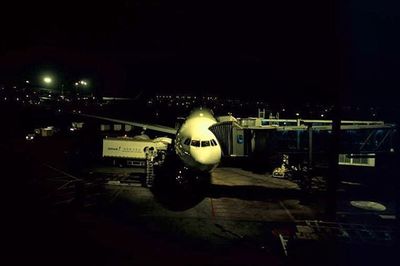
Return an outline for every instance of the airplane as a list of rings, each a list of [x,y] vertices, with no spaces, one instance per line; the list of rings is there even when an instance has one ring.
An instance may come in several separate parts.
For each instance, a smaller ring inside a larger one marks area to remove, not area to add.
[[[108,121],[117,123],[121,123],[169,134],[175,135],[173,145],[174,153],[167,157],[161,168],[158,172],[160,176],[158,180],[167,180],[187,189],[188,187],[193,188],[195,182],[201,182],[207,179],[212,171],[217,167],[221,160],[222,150],[219,142],[217,138],[209,128],[218,122],[213,115],[211,110],[204,108],[197,108],[191,112],[179,129],[159,125],[138,123],[98,116],[82,114],[84,116]]]

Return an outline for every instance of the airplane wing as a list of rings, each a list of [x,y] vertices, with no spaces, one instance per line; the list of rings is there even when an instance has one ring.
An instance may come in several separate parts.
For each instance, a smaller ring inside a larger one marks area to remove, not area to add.
[[[136,122],[122,120],[111,118],[93,115],[85,114],[79,114],[82,116],[111,122],[116,123],[131,125],[135,127],[138,127],[146,129],[175,135],[177,133],[177,129],[165,126],[153,124],[148,124]]]

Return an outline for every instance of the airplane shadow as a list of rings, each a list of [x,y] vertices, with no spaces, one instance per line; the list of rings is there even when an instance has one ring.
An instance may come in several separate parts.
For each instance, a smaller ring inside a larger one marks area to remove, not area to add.
[[[164,176],[164,178],[155,179],[154,184],[151,190],[154,196],[155,200],[167,209],[174,211],[183,211],[191,208],[195,206],[201,202],[207,195],[211,182],[210,181],[210,176],[204,176],[200,178],[182,178],[184,181],[178,185],[174,177],[169,177]]]
[[[301,190],[288,189],[270,188],[259,186],[251,186],[253,185],[245,186],[241,185],[235,186],[207,184],[203,183],[201,186],[197,186],[185,192],[179,192],[175,190],[153,190],[154,197],[161,205],[167,209],[175,211],[183,211],[194,207],[207,197],[214,198],[228,198],[255,201],[274,202],[291,199],[299,200],[301,204],[311,204],[316,202],[320,199],[322,195],[312,194],[312,195]]]

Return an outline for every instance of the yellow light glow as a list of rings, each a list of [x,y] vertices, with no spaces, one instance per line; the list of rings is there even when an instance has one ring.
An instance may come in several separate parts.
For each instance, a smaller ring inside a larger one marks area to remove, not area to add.
[[[52,83],[52,79],[49,77],[45,77],[44,76],[43,81],[48,84],[51,83]]]

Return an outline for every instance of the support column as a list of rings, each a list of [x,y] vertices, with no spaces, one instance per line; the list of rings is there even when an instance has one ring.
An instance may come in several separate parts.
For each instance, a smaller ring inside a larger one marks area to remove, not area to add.
[[[327,218],[331,221],[336,221],[337,201],[337,191],[339,180],[339,165],[338,165],[340,145],[340,129],[341,125],[340,112],[340,104],[336,103],[333,109],[333,120],[332,127],[331,142],[329,154],[329,173],[327,177],[327,201],[326,214]]]

